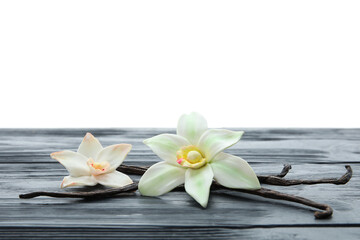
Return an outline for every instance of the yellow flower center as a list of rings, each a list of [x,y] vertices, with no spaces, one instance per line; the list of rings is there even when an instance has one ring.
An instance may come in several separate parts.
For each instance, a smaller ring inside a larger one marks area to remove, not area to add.
[[[206,159],[202,153],[196,146],[190,145],[191,146],[186,146],[181,148],[177,153],[177,163],[185,167],[194,168],[199,168],[205,165],[207,161],[206,160]]]
[[[99,163],[95,162],[90,165],[95,169],[104,171],[106,166],[108,166],[103,162],[104,163]]]
[[[106,161],[100,162],[96,162],[91,158],[89,158],[87,162],[88,166],[90,167],[90,171],[92,175],[99,175],[107,172],[107,171],[110,166],[110,164]]]

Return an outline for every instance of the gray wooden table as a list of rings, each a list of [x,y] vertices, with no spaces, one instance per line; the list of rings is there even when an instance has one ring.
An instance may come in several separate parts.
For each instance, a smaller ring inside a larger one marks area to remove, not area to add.
[[[133,148],[124,163],[131,165],[150,165],[160,160],[141,142],[146,138],[165,132],[174,133],[174,129],[1,129],[0,133],[0,239],[19,238],[30,239],[34,238],[55,239],[69,238],[76,239],[150,238],[195,239],[360,239],[360,186],[359,182],[360,162],[360,129],[245,129],[245,134],[240,142],[226,152],[240,156],[247,160],[258,174],[278,173],[285,162],[291,164],[293,168],[285,178],[292,179],[313,179],[327,177],[338,177],[345,173],[344,164],[350,164],[354,172],[353,177],[347,185],[303,185],[287,187],[275,186],[265,186],[272,189],[308,198],[332,206],[334,210],[332,218],[325,220],[315,220],[312,208],[282,201],[267,199],[246,194],[224,190],[212,192],[207,209],[203,209],[189,196],[183,191],[171,192],[160,197],[141,197],[138,192],[119,197],[95,200],[63,199],[44,197],[29,199],[19,199],[18,194],[41,190],[50,191],[79,191],[90,190],[85,188],[59,189],[60,184],[67,171],[58,163],[49,157],[50,152],[67,149],[76,150],[86,132],[92,132],[104,146],[119,143],[131,143]],[[130,176],[137,180],[139,176]]]

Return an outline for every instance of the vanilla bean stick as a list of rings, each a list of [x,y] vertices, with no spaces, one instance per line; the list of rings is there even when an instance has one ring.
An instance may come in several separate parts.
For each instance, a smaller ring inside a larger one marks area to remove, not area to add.
[[[117,188],[105,190],[101,190],[90,192],[47,192],[43,191],[35,192],[24,194],[20,194],[19,197],[24,199],[28,198],[32,198],[40,196],[45,196],[63,198],[82,198],[101,197],[105,197],[112,196],[116,194],[137,190],[137,185],[134,183],[129,185],[122,188]],[[135,166],[121,165],[117,170],[127,174],[137,174],[141,175],[150,167],[141,167]],[[284,166],[280,174],[274,176],[280,177],[284,176],[288,173],[291,168],[291,165],[284,165]],[[264,179],[271,176],[260,176]]]
[[[321,219],[327,218],[331,216],[333,211],[331,207],[325,204],[318,203],[308,199],[297,196],[292,195],[283,193],[265,188],[262,188],[258,190],[253,190],[233,189],[227,188],[216,183],[214,183],[212,189],[224,189],[234,191],[241,192],[249,194],[256,195],[266,198],[276,199],[298,203],[316,208],[321,209],[326,211],[317,211],[313,214],[316,218]],[[45,196],[61,198],[77,198],[94,199],[98,198],[111,197],[118,194],[130,192],[137,190],[138,186],[137,181],[131,184],[121,188],[117,188],[105,190],[101,190],[90,192],[35,192],[24,194],[19,195],[20,198],[27,199],[36,197],[41,196]],[[183,185],[176,188],[176,190],[184,189]]]
[[[328,205],[315,202],[305,198],[293,195],[283,193],[273,190],[265,188],[262,188],[258,190],[254,190],[232,189],[222,186],[214,181],[211,189],[223,189],[261,196],[261,197],[281,200],[299,203],[305,205],[320,209],[325,211],[315,211],[314,216],[318,219],[322,219],[330,217],[333,212],[332,208]],[[118,194],[137,191],[139,183],[135,182],[131,184],[123,187],[104,190],[100,190],[89,192],[35,192],[24,194],[20,194],[19,197],[25,199],[41,196],[45,196],[61,198],[78,198],[93,199],[98,198],[111,197]],[[352,168],[347,164],[345,167],[347,171],[341,178],[332,178],[313,180],[287,180],[282,178],[288,173],[291,168],[291,165],[284,165],[284,167],[280,174],[272,176],[258,176],[260,182],[268,184],[286,186],[302,184],[317,184],[322,183],[341,184],[345,184],[352,178]],[[128,173],[137,174],[142,174],[149,168],[145,167],[130,166],[122,165],[118,170]],[[182,185],[173,190],[184,190],[184,186]]]
[[[93,191],[89,192],[47,192],[43,191],[35,192],[25,194],[21,194],[20,193],[19,198],[26,199],[32,198],[40,196],[46,196],[60,198],[102,198],[109,197],[122,193],[135,192],[138,188],[138,184],[139,183],[135,182],[133,183],[128,185],[120,188],[114,188],[110,189]]]
[[[294,179],[290,180],[284,179],[280,177],[274,176],[257,176],[260,182],[264,184],[275,185],[284,186],[288,186],[304,184],[308,185],[319,184],[332,184],[341,185],[345,184],[351,179],[352,175],[352,169],[350,165],[345,165],[346,171],[347,169],[346,173],[339,178],[328,178],[311,180],[303,179],[305,180],[299,179]]]
[[[145,171],[150,167],[143,167],[128,165],[121,165],[116,169],[119,171],[126,174],[130,174],[141,175],[145,173]],[[266,176],[259,175],[258,178],[265,179],[269,177],[276,177],[281,178],[286,176],[286,175],[292,167],[288,164],[284,164],[284,166],[282,170],[279,174],[274,175],[270,175]]]
[[[281,177],[279,178],[285,177],[292,167],[290,164],[284,164],[284,166],[281,172],[277,175],[274,176],[276,177]]]
[[[127,165],[122,164],[116,169],[119,171],[123,173],[128,174],[143,175],[149,167],[141,167],[137,166]]]
[[[318,219],[323,219],[328,218],[332,215],[333,211],[333,210],[329,205],[318,203],[314,201],[298,196],[288,194],[265,188],[262,188],[258,190],[254,190],[232,189],[227,189],[229,190],[246,193],[248,194],[257,195],[266,198],[277,199],[286,201],[299,203],[305,205],[319,209],[323,210],[325,211],[315,211],[314,216]],[[224,189],[224,187],[218,184],[215,184],[214,188],[219,189]]]
[[[291,168],[291,165],[285,164],[280,174],[274,175],[258,175],[259,182],[263,184],[275,185],[282,186],[288,186],[304,184],[310,185],[315,184],[337,184],[335,185],[345,184],[351,179],[352,175],[352,170],[350,166],[346,165],[345,167],[347,171],[344,175],[339,178],[328,178],[312,180],[304,180],[300,179],[288,180],[284,178]],[[150,167],[142,167],[126,165],[121,165],[117,170],[127,174],[136,174],[141,175]]]
[[[278,174],[274,175],[257,175],[258,178],[260,183],[266,183],[266,181],[270,182],[269,181],[268,179],[273,177],[278,178],[282,178],[286,176],[292,167],[290,164],[284,164],[282,171]],[[271,180],[270,181],[271,183]]]

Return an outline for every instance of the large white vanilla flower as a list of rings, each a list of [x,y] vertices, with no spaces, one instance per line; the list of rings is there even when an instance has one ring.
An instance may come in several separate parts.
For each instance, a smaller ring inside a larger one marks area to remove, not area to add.
[[[64,178],[60,188],[63,188],[73,186],[93,186],[99,183],[102,185],[112,187],[121,187],[132,183],[133,181],[126,175],[115,170],[120,166],[132,147],[130,144],[121,144],[113,145],[103,148],[99,141],[91,134],[87,132],[76,153],[68,150],[52,153],[50,156],[61,163],[68,171],[69,175]]]
[[[225,149],[237,143],[240,139],[243,133],[242,131],[237,132],[221,129],[208,129],[206,119],[198,113],[192,113],[180,117],[177,128],[177,135],[173,134],[161,134],[145,140],[144,143],[152,149],[163,161],[155,164],[147,170],[140,180],[139,185],[140,193],[145,196],[158,196],[166,193],[178,186],[185,183],[185,190],[190,195],[200,204],[205,208],[207,206],[210,188],[214,178],[220,184],[228,188],[251,189],[260,189],[260,184],[256,175],[253,170],[246,161],[239,157],[221,152]]]

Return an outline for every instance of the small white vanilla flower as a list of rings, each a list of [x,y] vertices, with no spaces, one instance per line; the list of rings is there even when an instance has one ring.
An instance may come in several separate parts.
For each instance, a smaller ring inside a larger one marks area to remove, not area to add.
[[[132,183],[133,181],[126,175],[116,170],[121,164],[131,149],[133,147],[129,144],[121,144],[113,145],[103,148],[99,141],[91,134],[87,132],[76,153],[68,150],[51,153],[50,157],[60,162],[68,171],[69,175],[64,178],[60,188],[63,188],[73,186],[93,186],[99,183],[102,185],[112,187],[121,187]]]
[[[228,188],[251,189],[260,189],[260,184],[256,175],[252,169],[246,161],[239,157],[224,153],[222,151],[238,142],[243,134],[242,130],[237,132],[221,129],[208,129],[206,119],[199,114],[195,113],[181,116],[178,123],[177,134],[161,134],[143,141],[164,161],[155,164],[147,170],[140,180],[139,185],[139,189],[142,195],[149,196],[158,196],[168,192],[181,184],[185,184],[185,190],[190,195],[200,204],[204,207],[207,207],[210,187],[214,178],[220,184]]]

